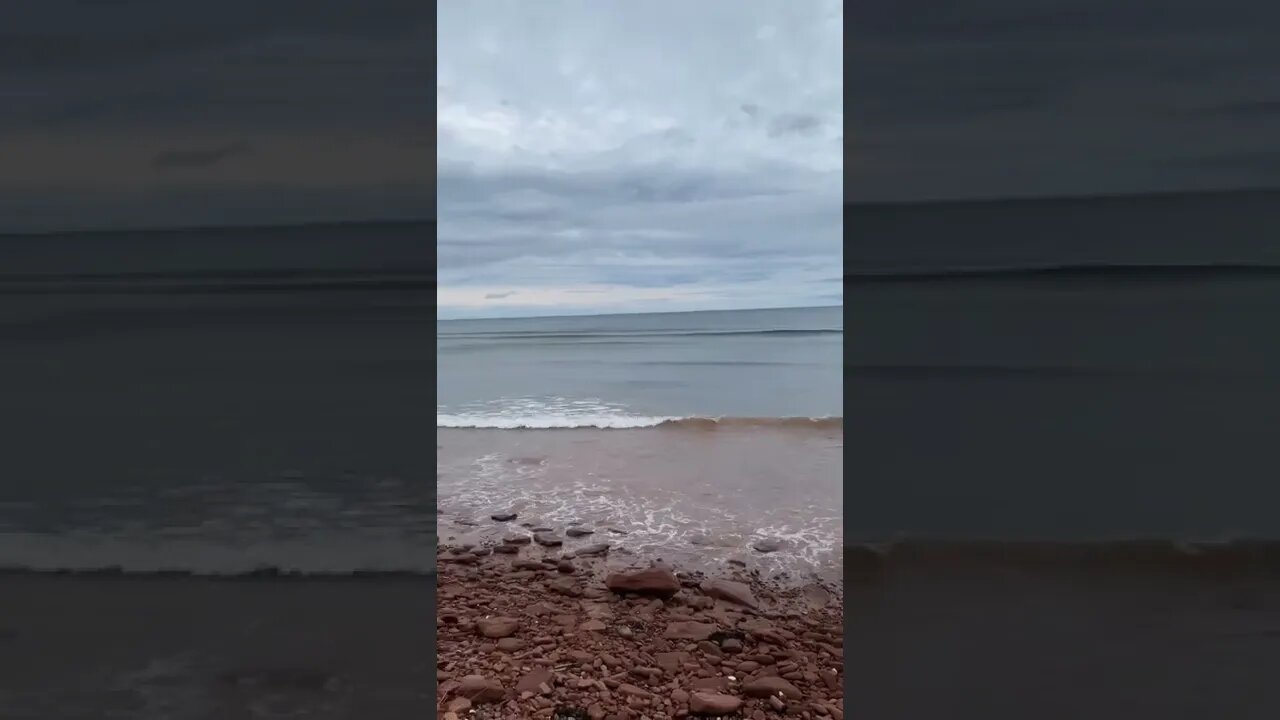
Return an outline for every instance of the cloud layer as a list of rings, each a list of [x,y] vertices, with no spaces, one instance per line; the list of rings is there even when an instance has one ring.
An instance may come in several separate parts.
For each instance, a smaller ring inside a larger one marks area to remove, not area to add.
[[[0,26],[0,192],[0,231],[369,219],[425,218],[433,212],[430,81],[435,20],[430,5],[410,0],[273,0],[267,3],[233,0],[217,3],[115,2],[111,0],[49,0],[29,4]]]
[[[842,173],[842,8],[838,2],[667,2],[627,3],[521,2],[443,2],[439,9],[437,105],[440,300],[442,316],[465,316],[833,304],[839,297]]]
[[[899,200],[1213,189],[1280,185],[1280,5],[1252,0],[1225,0],[1208,5],[1190,0],[1168,0],[1157,7],[1138,0],[993,0],[931,5],[883,0],[852,6],[846,43],[850,115],[848,194],[853,200]]]

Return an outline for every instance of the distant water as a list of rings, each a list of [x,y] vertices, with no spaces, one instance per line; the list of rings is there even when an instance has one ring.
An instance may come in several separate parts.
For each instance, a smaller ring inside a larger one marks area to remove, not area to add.
[[[841,560],[842,392],[843,309],[823,308],[438,322],[437,426],[440,535],[446,539],[495,537],[507,529],[488,520],[493,512],[517,511],[527,521],[561,528],[576,522],[598,529],[594,540],[607,540],[626,552],[702,566],[737,559],[798,577],[838,577]],[[782,549],[764,556],[751,547],[763,538],[781,541]]]
[[[0,569],[176,571],[219,574],[271,568],[287,572],[348,574],[357,571],[427,572],[433,567],[434,489],[422,438],[428,431],[430,332],[435,313],[429,270],[434,252],[429,224],[370,224],[292,228],[256,228],[0,237],[0,419],[5,430],[0,453]]]
[[[849,458],[858,471],[846,513],[854,542],[912,538],[1090,541],[1144,538],[1180,541],[1280,537],[1280,520],[1271,510],[1279,500],[1280,360],[1280,247],[1274,240],[1280,221],[1280,193],[1253,193],[850,207],[846,216],[863,234],[847,252],[846,302],[854,322],[846,349]]]

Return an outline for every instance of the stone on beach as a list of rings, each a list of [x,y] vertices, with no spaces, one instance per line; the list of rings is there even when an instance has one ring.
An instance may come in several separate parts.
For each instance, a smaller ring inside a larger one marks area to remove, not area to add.
[[[486,637],[495,639],[508,637],[514,634],[520,625],[518,619],[507,617],[491,617],[489,618],[483,618],[477,621],[477,627],[482,635]]]
[[[584,557],[597,556],[605,554],[609,551],[610,547],[609,543],[595,543],[578,549],[572,554],[576,557]]]
[[[507,522],[517,519],[517,513],[496,513],[491,515],[492,520],[500,522]]]
[[[693,692],[689,700],[689,708],[692,712],[705,715],[717,716],[730,714],[735,712],[741,707],[742,700],[734,696],[724,694],[704,692]]]
[[[743,685],[743,693],[752,697],[767,697],[777,695],[793,699],[801,698],[802,694],[798,688],[786,679],[774,676],[764,676],[749,681]]]
[[[503,543],[511,545],[525,545],[531,543],[531,537],[528,535],[516,535],[509,535],[503,538]]]
[[[586,536],[594,534],[594,531],[589,529],[578,527],[570,527],[564,533],[569,537],[574,538]]]
[[[763,553],[770,553],[780,550],[783,546],[782,541],[776,538],[767,538],[756,541],[751,547],[758,552]]]
[[[681,588],[680,583],[669,569],[657,567],[637,571],[612,573],[606,579],[606,586],[611,590],[618,593],[630,593],[667,598],[673,597]]]
[[[700,588],[705,595],[758,610],[759,604],[749,586],[740,582],[721,579],[714,579],[703,582]]]
[[[539,532],[534,535],[534,541],[540,545],[550,547],[559,546],[563,544],[563,540],[557,536],[548,532]]]
[[[663,634],[664,639],[680,639],[698,641],[707,640],[716,630],[716,626],[712,624],[694,621],[679,621],[669,623]]]
[[[502,701],[506,696],[506,690],[499,681],[480,675],[468,675],[461,679],[457,692],[458,696],[465,698],[474,704],[494,703]]]

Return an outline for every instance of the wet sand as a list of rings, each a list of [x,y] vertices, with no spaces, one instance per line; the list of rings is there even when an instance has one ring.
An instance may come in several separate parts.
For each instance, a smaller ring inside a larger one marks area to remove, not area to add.
[[[0,716],[8,720],[101,720],[107,718],[219,720],[290,717],[325,718],[423,718],[431,716],[432,633],[430,627],[433,579],[428,576],[374,579],[216,579],[6,574],[0,578]]]

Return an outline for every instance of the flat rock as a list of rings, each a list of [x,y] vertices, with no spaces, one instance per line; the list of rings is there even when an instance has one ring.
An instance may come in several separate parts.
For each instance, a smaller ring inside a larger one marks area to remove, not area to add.
[[[589,529],[578,527],[570,527],[564,533],[569,537],[574,538],[588,536],[594,534],[594,531]]]
[[[655,567],[638,571],[612,573],[606,579],[606,585],[609,589],[619,593],[625,592],[669,598],[675,595],[682,587],[670,569]]]
[[[529,544],[532,538],[528,535],[512,535],[508,535],[503,538],[503,543],[510,545],[522,545]]]
[[[705,595],[754,609],[759,609],[759,604],[749,586],[740,582],[721,579],[714,579],[703,582],[700,588]]]
[[[514,618],[498,616],[498,617],[483,618],[477,621],[477,628],[482,636],[495,639],[505,638],[514,634],[519,626],[519,621]]]
[[[774,676],[765,676],[750,680],[744,684],[742,689],[743,693],[751,697],[763,698],[780,694],[784,697],[795,699],[801,698],[802,694],[798,688],[786,679]]]
[[[741,707],[742,702],[740,698],[730,695],[699,691],[691,694],[689,701],[689,710],[694,713],[712,716],[719,716],[734,713]]]
[[[694,621],[679,621],[669,623],[662,637],[668,639],[679,639],[697,641],[707,640],[716,630],[716,625]]]
[[[506,690],[498,680],[479,675],[469,675],[462,678],[456,692],[459,697],[466,698],[474,704],[496,703],[506,698]]]
[[[579,557],[584,557],[604,555],[609,551],[610,547],[609,543],[594,543],[578,549],[574,552],[574,556]]]
[[[534,535],[533,540],[537,543],[546,547],[555,547],[563,544],[563,540],[551,533],[547,532],[539,532]]]
[[[551,583],[548,587],[554,592],[571,597],[579,597],[582,593],[573,577],[561,577]]]
[[[553,677],[551,670],[539,667],[531,670],[523,675],[517,683],[515,689],[517,693],[531,692],[538,693],[542,685],[551,685]]]
[[[492,520],[500,522],[508,522],[517,519],[517,513],[497,513],[490,516]]]
[[[515,554],[519,553],[520,549],[518,545],[510,544],[504,544],[493,547],[493,552],[503,554]]]

